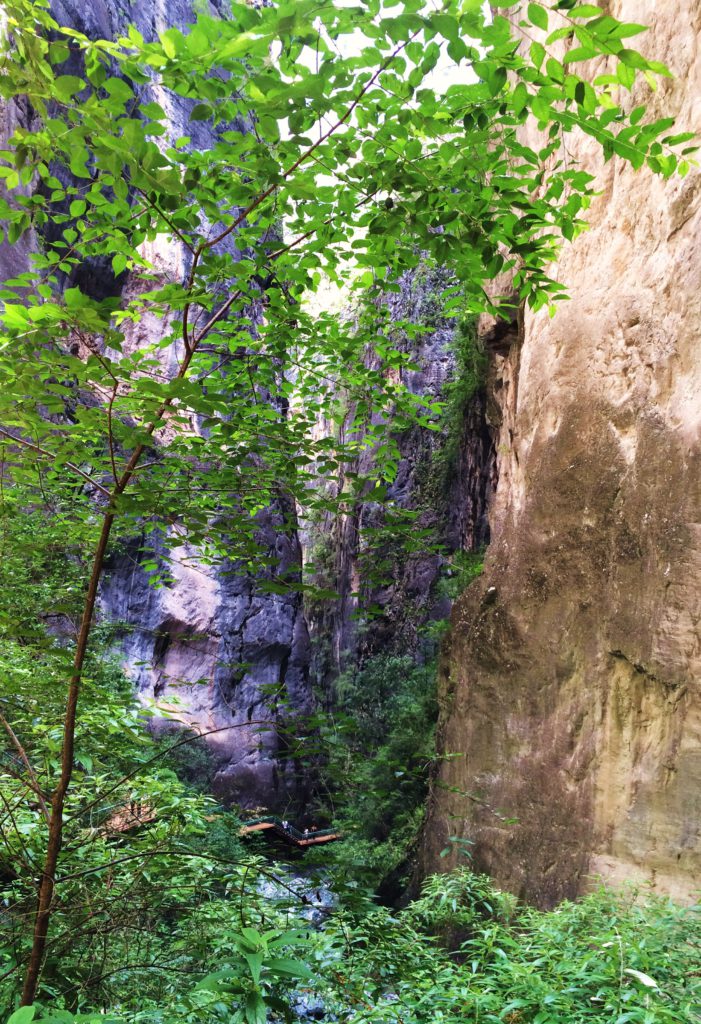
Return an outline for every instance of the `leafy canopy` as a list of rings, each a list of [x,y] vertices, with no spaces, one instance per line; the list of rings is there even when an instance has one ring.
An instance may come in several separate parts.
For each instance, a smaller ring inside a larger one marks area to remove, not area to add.
[[[244,559],[259,559],[254,517],[283,491],[308,508],[329,502],[313,484],[367,447],[374,448],[374,478],[392,477],[397,457],[390,432],[433,412],[400,386],[397,371],[410,357],[392,345],[377,297],[426,254],[454,271],[462,289],[461,314],[494,309],[484,285],[503,271],[511,271],[521,298],[535,309],[562,298],[562,288],[546,274],[559,243],[579,233],[594,188],[591,176],[563,157],[568,133],[586,131],[611,155],[668,175],[689,165],[675,155],[689,136],[671,134],[671,118],[646,123],[644,106],[625,114],[625,96],[641,74],[652,84],[668,70],[627,47],[642,27],[623,24],[590,5],[528,3],[520,43],[504,14],[486,17],[481,0],[446,0],[437,11],[421,0],[341,4],[308,0],[263,7],[236,1],[226,19],[200,14],[193,25],[147,42],[133,27],[118,41],[90,40],[52,20],[44,0],[12,0],[4,5],[12,44],[1,59],[0,92],[7,100],[25,95],[35,116],[17,128],[0,157],[0,173],[7,191],[0,205],[5,237],[12,244],[25,237],[34,251],[31,269],[5,285],[0,352],[2,430],[25,440],[17,475],[44,468],[47,483],[70,477],[122,518],[185,524],[191,540]],[[311,311],[303,300],[325,278],[356,290],[361,309],[355,321]],[[339,385],[354,409],[343,441],[318,430],[318,423],[333,419]],[[541,149],[525,146],[519,131],[528,120],[542,129]],[[607,72],[588,82],[581,62],[604,56]],[[171,123],[173,106],[184,110],[189,133],[175,138]],[[102,280],[103,295],[90,286],[86,266]],[[368,486],[351,473],[345,485],[350,492]]]

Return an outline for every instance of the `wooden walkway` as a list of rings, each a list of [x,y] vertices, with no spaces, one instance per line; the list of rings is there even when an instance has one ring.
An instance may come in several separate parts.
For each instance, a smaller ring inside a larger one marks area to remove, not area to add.
[[[317,845],[341,839],[341,832],[335,829],[315,830],[309,830],[301,831],[278,817],[271,816],[264,818],[254,819],[244,823],[240,831],[241,836],[255,832],[268,831],[294,846],[301,848]]]
[[[130,831],[145,824],[152,822],[156,819],[156,810],[149,802],[133,801],[127,804],[117,806],[103,824],[102,828],[106,835]]]
[[[341,838],[341,832],[335,829],[313,830],[300,830],[278,817],[271,816],[243,822],[239,835],[245,835],[255,832],[269,832],[273,835],[296,847],[301,848],[332,842]],[[154,821],[157,816],[155,807],[146,801],[132,801],[132,802],[114,806],[100,828],[106,836],[127,832]]]

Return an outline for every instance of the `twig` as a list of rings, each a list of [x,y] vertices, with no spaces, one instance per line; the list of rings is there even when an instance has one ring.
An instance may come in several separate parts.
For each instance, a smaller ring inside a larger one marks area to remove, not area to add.
[[[45,801],[43,793],[38,783],[37,778],[23,746],[12,727],[0,711],[0,722],[5,729],[26,769],[31,781],[30,787],[37,797],[43,814],[46,821],[49,822],[49,813]]]

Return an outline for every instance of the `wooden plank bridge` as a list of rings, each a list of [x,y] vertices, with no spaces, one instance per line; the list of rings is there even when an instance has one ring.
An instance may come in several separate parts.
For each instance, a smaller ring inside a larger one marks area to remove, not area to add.
[[[320,830],[316,828],[301,830],[290,824],[287,820],[274,816],[267,816],[242,822],[239,835],[245,835],[255,832],[267,832],[300,849],[341,839],[341,831],[332,828]],[[154,821],[157,816],[156,807],[147,801],[132,801],[111,807],[100,829],[108,836],[130,831]]]
[[[293,826],[287,821],[274,816],[249,820],[243,824],[239,834],[244,835],[256,832],[268,831],[272,834],[297,847],[302,848],[334,841],[341,838],[341,832],[335,829],[310,829],[300,830]]]

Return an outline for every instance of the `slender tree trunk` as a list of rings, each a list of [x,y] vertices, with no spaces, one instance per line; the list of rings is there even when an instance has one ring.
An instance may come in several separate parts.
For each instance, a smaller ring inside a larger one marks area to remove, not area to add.
[[[52,796],[48,830],[48,844],[38,891],[32,947],[26,969],[20,1005],[32,1005],[35,1000],[44,957],[52,908],[56,871],[63,841],[63,815],[66,798],[73,772],[77,712],[85,659],[88,649],[99,585],[110,535],[115,518],[114,505],[116,499],[126,491],[145,449],[145,444],[140,444],[134,450],[112,492],[94,555],[68,691],[64,721],[60,779]],[[185,355],[174,379],[184,379],[200,342],[226,313],[240,293],[236,291],[209,320],[198,334],[190,340],[185,326]],[[173,401],[167,398],[145,430],[148,435],[153,435],[159,420]]]
[[[73,772],[77,710],[85,658],[87,652],[99,584],[110,534],[114,520],[114,513],[110,511],[105,515],[94,556],[68,691],[64,721],[60,779],[52,796],[48,832],[48,844],[39,886],[32,947],[25,975],[21,1001],[22,1006],[34,1004],[45,950],[52,905],[56,870],[63,840],[63,811]]]

